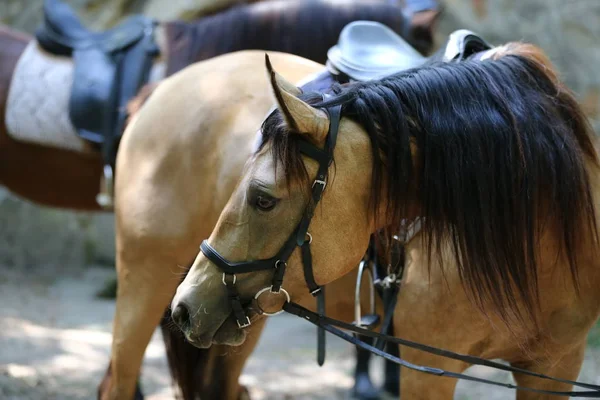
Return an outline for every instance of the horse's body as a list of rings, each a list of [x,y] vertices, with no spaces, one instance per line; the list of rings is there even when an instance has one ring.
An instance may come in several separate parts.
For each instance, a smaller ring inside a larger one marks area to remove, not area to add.
[[[157,40],[168,75],[178,71],[191,63],[234,51],[250,48],[287,52],[304,56],[321,62],[325,62],[327,49],[335,44],[340,31],[347,23],[357,19],[369,19],[382,22],[398,32],[410,36],[408,40],[424,51],[429,51],[433,45],[431,32],[433,17],[426,20],[419,19],[414,26],[403,16],[401,7],[366,0],[355,2],[350,0],[317,2],[291,1],[280,0],[237,7],[222,13],[209,16],[193,23],[169,22],[160,24],[157,30]],[[20,142],[9,136],[5,122],[6,103],[12,75],[19,58],[33,38],[0,26],[0,102],[2,106],[0,116],[0,183],[20,196],[42,205],[81,210],[100,210],[95,198],[98,192],[102,166],[101,156],[93,152],[79,154],[61,149]],[[311,29],[293,31],[291,35],[281,35],[280,28],[298,26]],[[310,20],[308,24],[293,19]],[[64,90],[61,86],[53,89]],[[239,31],[239,35],[232,34]]]
[[[105,381],[101,398],[131,398],[145,348],[184,273],[197,254],[198,243],[210,233],[221,210],[236,186],[244,165],[252,152],[256,138],[255,130],[243,129],[250,124],[258,128],[271,103],[264,72],[257,64],[264,56],[264,52],[241,52],[219,57],[192,66],[164,81],[156,90],[136,115],[126,131],[117,162],[120,172],[116,180],[117,269],[119,276],[117,307],[113,337],[112,370],[113,381]],[[214,357],[225,352],[222,348],[199,350],[183,342],[178,332],[163,331],[169,338],[170,364],[186,398],[238,399],[240,392],[238,377],[260,334],[262,326],[257,326],[241,350],[229,352],[226,357]],[[328,288],[329,310],[348,321],[353,317],[352,298],[335,294],[352,292],[356,277],[349,276]],[[323,66],[292,55],[272,53],[273,61],[296,81],[324,68]],[[302,300],[309,304],[314,301],[310,295]]]
[[[600,284],[600,264],[588,254],[582,255],[580,273],[582,297],[578,298],[572,287],[570,272],[554,265],[554,260],[548,260],[541,269],[539,283],[541,297],[540,330],[518,330],[516,338],[497,318],[488,319],[473,304],[460,281],[455,264],[444,258],[445,278],[438,268],[432,267],[429,278],[428,263],[422,251],[423,238],[420,234],[408,247],[408,268],[398,300],[398,305],[394,320],[399,329],[398,336],[411,340],[454,351],[490,359],[503,359],[518,367],[559,378],[576,380],[583,363],[587,334],[600,314],[600,295],[597,289]],[[405,399],[451,399],[457,383],[455,379],[440,378],[404,369],[401,376],[401,392]],[[408,348],[402,347],[401,352],[406,359],[415,363],[460,372],[471,366],[460,361],[443,359]],[[549,390],[570,390],[569,385],[513,374],[517,384]],[[552,399],[556,397],[519,392],[517,398],[521,400],[540,399]],[[512,393],[508,390],[505,398],[511,398]]]
[[[327,188],[310,223],[312,257],[316,282],[326,285],[351,270],[362,257],[372,232],[424,214],[424,228],[408,245],[407,268],[394,317],[397,336],[462,353],[508,360],[512,365],[564,379],[576,380],[583,360],[587,333],[600,314],[600,266],[596,226],[600,221],[593,205],[600,204],[600,171],[591,129],[571,94],[558,82],[552,67],[540,50],[527,45],[508,45],[497,49],[493,59],[456,67],[431,67],[410,74],[339,90],[341,96],[323,103],[315,95],[298,98],[300,91],[271,70],[271,82],[279,108],[264,124],[262,144],[254,155],[208,241],[223,259],[243,264],[246,260],[270,260],[280,249],[301,218],[312,179],[316,179],[317,163],[301,155],[298,148],[327,145],[333,107],[343,105],[335,153],[335,167],[330,168]],[[172,303],[173,316],[191,342],[203,348],[213,343],[244,343],[246,333],[237,327],[222,285],[224,267],[202,249]],[[402,374],[401,399],[451,399],[457,381],[404,369]],[[306,293],[301,257],[296,250],[288,260],[283,284],[293,299]],[[403,348],[402,356],[409,362],[460,372],[470,365]],[[237,287],[243,301],[271,284],[272,273],[237,274]],[[517,384],[548,390],[570,390],[570,385],[516,374]],[[551,398],[538,393],[518,392],[518,400]],[[263,295],[263,301],[272,308],[282,302],[277,295]],[[457,82],[473,84],[469,92],[457,92]],[[482,253],[471,243],[482,240],[489,253]],[[488,78],[483,86],[474,76],[472,69]],[[245,314],[261,322],[251,307]],[[207,313],[195,313],[200,302]]]

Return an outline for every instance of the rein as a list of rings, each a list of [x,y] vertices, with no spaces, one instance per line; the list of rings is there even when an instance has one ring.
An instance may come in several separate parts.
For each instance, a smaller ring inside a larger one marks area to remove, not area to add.
[[[308,141],[300,140],[298,144],[301,153],[317,161],[319,165],[317,174],[312,185],[312,201],[308,204],[298,225],[276,255],[268,259],[250,261],[232,262],[223,257],[205,240],[200,247],[205,256],[223,272],[222,282],[227,288],[230,303],[239,328],[245,328],[252,324],[243,307],[236,286],[236,273],[246,273],[273,269],[274,273],[271,284],[256,293],[253,299],[257,300],[263,293],[282,294],[287,298],[281,311],[273,313],[262,312],[266,315],[275,315],[284,311],[304,319],[318,327],[318,364],[323,365],[325,355],[324,332],[326,331],[352,344],[404,367],[428,374],[472,381],[513,389],[551,395],[592,398],[600,398],[600,385],[591,384],[556,378],[473,356],[457,353],[392,336],[386,335],[396,303],[394,298],[385,308],[385,315],[381,333],[376,332],[325,316],[324,297],[324,289],[315,282],[310,247],[312,237],[308,230],[316,205],[320,200],[327,183],[328,169],[333,160],[333,152],[336,143],[341,116],[341,104],[323,109],[329,114],[330,124],[324,150],[320,149]],[[399,357],[394,356],[382,350],[384,342],[409,347],[443,357],[502,370],[526,375],[589,389],[588,391],[553,391],[515,385],[411,363]],[[317,298],[318,313],[313,312],[291,301],[289,294],[282,286],[288,260],[296,247],[300,247],[306,284],[311,294]],[[403,256],[397,268],[384,279],[388,281],[388,287],[397,295],[404,262]],[[345,331],[376,339],[375,347],[366,343]],[[398,239],[403,247],[414,236],[409,227],[402,237]]]
[[[304,319],[342,339],[361,348],[406,368],[433,375],[461,379],[519,390],[551,395],[592,398],[600,398],[600,386],[596,385],[552,377],[473,356],[462,354],[383,334],[369,330],[313,312],[293,302],[288,302],[283,305],[283,310]],[[408,347],[446,358],[462,361],[472,364],[485,366],[500,370],[517,373],[585,388],[593,390],[590,391],[551,391],[526,387],[485,379],[463,374],[411,363],[401,358],[392,355],[366,343],[347,333],[343,330],[391,343]]]

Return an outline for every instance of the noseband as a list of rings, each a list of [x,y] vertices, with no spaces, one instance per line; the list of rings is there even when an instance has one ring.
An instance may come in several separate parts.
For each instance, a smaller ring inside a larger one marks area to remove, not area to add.
[[[310,245],[313,239],[308,230],[316,205],[320,200],[327,183],[328,170],[333,160],[333,151],[336,144],[341,116],[341,104],[323,109],[329,114],[330,123],[324,149],[319,148],[306,140],[298,139],[298,147],[302,154],[318,162],[318,171],[312,186],[311,202],[307,205],[300,221],[296,228],[276,255],[268,259],[250,261],[234,262],[229,261],[220,254],[205,240],[201,244],[200,248],[203,254],[223,272],[222,282],[227,288],[229,298],[238,326],[244,328],[252,324],[242,305],[239,294],[235,285],[237,279],[235,274],[254,272],[273,269],[274,273],[271,285],[262,289],[256,293],[255,300],[268,291],[274,294],[284,293],[287,303],[291,302],[289,294],[282,286],[288,260],[296,248],[300,246],[301,250],[305,280],[311,294],[317,298],[319,311],[324,311],[324,295],[322,287],[315,282],[313,271]],[[284,310],[273,313],[262,312],[266,315],[276,315]]]

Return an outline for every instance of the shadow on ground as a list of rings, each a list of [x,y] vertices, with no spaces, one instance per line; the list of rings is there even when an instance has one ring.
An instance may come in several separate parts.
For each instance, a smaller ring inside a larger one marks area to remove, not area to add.
[[[96,299],[95,294],[115,272],[105,268],[91,268],[68,275],[58,274],[55,279],[37,279],[34,274],[28,275],[12,271],[0,270],[0,304],[4,305],[0,311],[0,398],[20,400],[74,400],[95,398],[96,388],[104,373],[109,358],[114,301]],[[250,387],[253,400],[275,400],[304,399],[308,400],[347,399],[352,383],[353,347],[328,335],[327,362],[320,369],[316,363],[316,328],[294,316],[282,315],[270,320],[257,349],[244,370],[242,382]],[[173,399],[162,341],[158,332],[154,336],[145,356],[142,383],[143,389],[149,400]],[[514,391],[468,382],[459,382],[455,400],[491,400],[514,399]],[[581,380],[598,383],[599,365],[600,327],[596,327],[590,334],[589,346]],[[472,368],[468,371],[474,375],[509,382],[512,378],[507,374],[499,373],[482,368]],[[376,381],[381,382],[382,360],[374,360],[373,374]]]

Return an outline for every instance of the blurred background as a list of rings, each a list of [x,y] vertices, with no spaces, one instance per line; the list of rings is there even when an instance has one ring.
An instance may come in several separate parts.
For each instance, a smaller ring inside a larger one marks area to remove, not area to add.
[[[438,45],[442,44],[448,33],[461,28],[473,30],[493,44],[516,40],[529,41],[542,47],[557,66],[568,86],[575,91],[598,132],[600,123],[600,1],[594,0],[444,0],[444,9],[436,32]],[[21,201],[0,187],[0,264],[5,268],[32,268],[45,270],[47,265],[63,268],[91,264],[111,264],[114,253],[112,215],[92,215],[39,208]],[[212,0],[67,0],[89,24],[99,29],[113,25],[127,14],[142,12],[162,20],[180,18],[193,19],[207,9],[215,9],[221,2]],[[0,22],[31,34],[42,21],[42,0],[0,0]]]
[[[78,306],[81,300],[100,293],[110,297],[110,282],[114,272],[113,213],[100,214],[78,213],[39,207],[21,200],[0,187],[0,304],[4,304],[0,318],[0,371],[0,398],[38,399],[45,398],[91,398],[107,360],[113,304],[110,300],[91,300],[94,305]],[[598,133],[600,126],[600,0],[446,0],[441,2],[444,7],[436,34],[436,45],[442,44],[449,32],[462,28],[473,30],[494,45],[521,39],[541,46],[559,69],[562,78],[577,95]],[[100,29],[112,26],[124,16],[133,13],[142,13],[163,20],[179,18],[189,20],[209,10],[216,10],[223,5],[214,0],[67,0],[91,27]],[[0,23],[31,34],[42,21],[42,0],[0,0]],[[168,385],[169,381],[159,341],[153,340],[145,366],[145,391],[148,395],[169,396]],[[314,336],[310,336],[309,343],[297,350],[306,356],[306,366],[320,374],[330,373],[335,384],[349,386],[347,372],[351,369],[350,350],[343,345],[334,345],[334,358],[337,353],[345,369],[340,376],[330,359],[324,370],[319,371],[314,363]],[[69,348],[65,343],[69,335],[77,335],[71,323],[94,330],[75,348]],[[89,365],[79,366],[81,380],[74,374],[68,382],[69,388],[62,387],[61,374],[67,373],[77,360],[77,354],[84,357]],[[497,398],[483,389],[478,394],[463,384],[461,398]],[[35,288],[24,288],[19,285],[20,277],[33,275],[38,279]],[[244,377],[251,386],[256,376],[251,373],[265,368],[251,362]],[[31,345],[38,346],[39,359],[18,358]],[[37,363],[57,366],[58,370],[47,376],[32,366]],[[584,367],[595,380],[597,366],[589,360]],[[56,305],[55,314],[49,315],[41,308],[49,301]],[[590,341],[591,352],[600,344],[600,336],[593,332]],[[39,339],[35,344],[19,341],[24,333]],[[255,391],[256,398],[279,398]],[[39,326],[32,322],[37,319]]]

